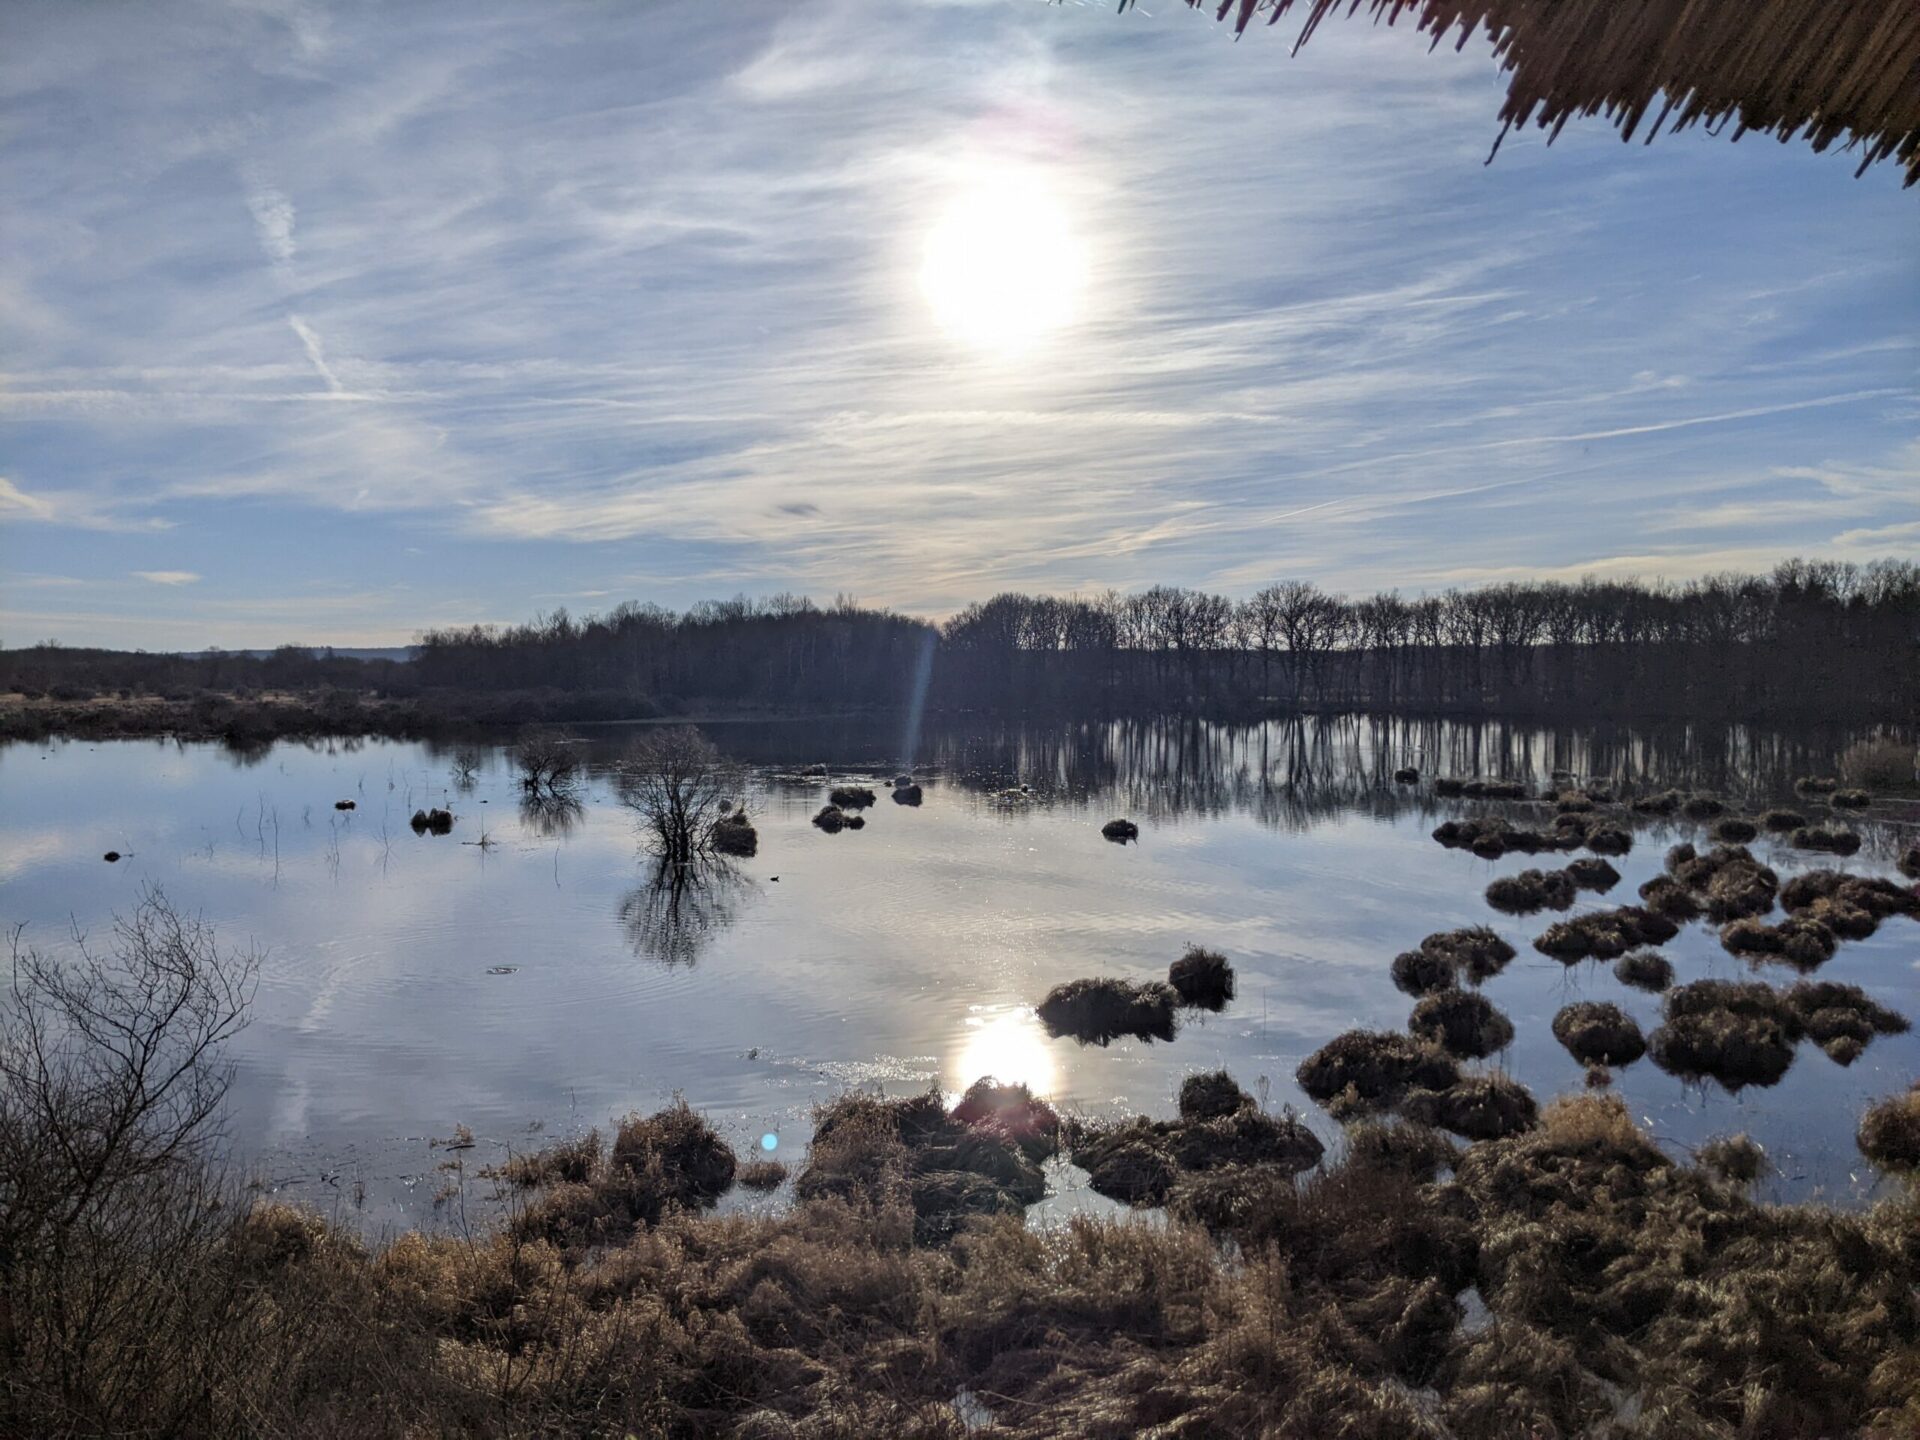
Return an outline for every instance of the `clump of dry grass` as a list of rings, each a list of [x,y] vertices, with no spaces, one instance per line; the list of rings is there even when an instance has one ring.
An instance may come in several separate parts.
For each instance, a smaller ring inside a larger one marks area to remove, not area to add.
[[[1478,817],[1444,822],[1432,832],[1433,838],[1447,848],[1465,848],[1480,858],[1495,859],[1511,852],[1531,854],[1567,848],[1579,841],[1574,838],[1517,827],[1498,817]]]
[[[1533,942],[1539,952],[1568,965],[1586,959],[1611,959],[1622,955],[1635,946],[1663,944],[1677,933],[1677,926],[1665,916],[1641,907],[1619,907],[1611,910],[1597,911],[1552,925]]]
[[[1699,901],[1688,888],[1669,875],[1659,875],[1642,884],[1638,893],[1648,909],[1676,921],[1686,921],[1698,918],[1702,908]]]
[[[512,1160],[502,1173],[515,1183],[541,1185],[544,1193],[512,1218],[511,1233],[522,1241],[542,1241],[568,1251],[617,1241],[677,1210],[696,1211],[714,1202],[733,1182],[736,1161],[731,1150],[698,1114],[680,1102],[650,1116],[629,1115],[618,1127],[610,1154],[602,1156],[597,1132],[530,1158],[518,1169]]]
[[[1392,1110],[1412,1089],[1443,1090],[1459,1082],[1460,1074],[1454,1061],[1441,1052],[1398,1033],[1356,1030],[1339,1035],[1308,1057],[1297,1067],[1296,1078],[1306,1094],[1341,1119]]]
[[[1663,1005],[1664,1023],[1651,1034],[1648,1047],[1656,1065],[1685,1079],[1713,1079],[1729,1090],[1777,1083],[1791,1065],[1800,1031],[1799,1018],[1780,993],[1762,983],[1703,980],[1668,991]]]
[[[1446,798],[1458,797],[1464,794],[1465,780],[1459,777],[1435,777],[1433,784],[1433,791],[1436,796]]]
[[[1620,872],[1605,859],[1596,857],[1583,857],[1570,862],[1564,869],[1576,886],[1582,889],[1603,892],[1610,889],[1621,880]]]
[[[1428,935],[1421,943],[1422,951],[1443,956],[1451,961],[1458,975],[1473,984],[1481,984],[1499,974],[1516,955],[1514,947],[1488,926],[1472,926]]]
[[[416,834],[427,834],[444,835],[451,832],[454,822],[454,816],[445,809],[435,808],[430,810],[422,809],[416,810],[410,819],[410,826]]]
[[[1124,844],[1138,839],[1139,831],[1138,825],[1127,819],[1116,818],[1108,821],[1102,827],[1101,833],[1107,840]]]
[[[1038,1016],[1050,1034],[1070,1036],[1080,1042],[1104,1045],[1124,1035],[1146,1040],[1172,1040],[1175,1030],[1179,993],[1169,984],[1158,982],[1137,983],[1108,977],[1095,977],[1071,981],[1050,990],[1037,1007]]]
[[[1809,823],[1807,817],[1801,812],[1786,808],[1772,808],[1763,812],[1759,818],[1761,827],[1771,833],[1786,833],[1804,827]]]
[[[1583,814],[1592,811],[1595,807],[1595,802],[1584,790],[1565,790],[1553,797],[1556,811],[1561,814]]]
[[[1534,913],[1547,908],[1563,910],[1571,907],[1576,895],[1576,883],[1567,870],[1544,871],[1528,868],[1514,875],[1497,878],[1487,886],[1485,897],[1489,905],[1505,913],[1516,914]]]
[[[1460,1058],[1481,1059],[1507,1047],[1515,1037],[1512,1022],[1479,992],[1449,989],[1422,998],[1414,1008],[1408,1026],[1410,1033]]]
[[[1828,802],[1835,808],[1850,809],[1864,809],[1872,806],[1873,798],[1868,790],[1856,788],[1847,788],[1834,791]]]
[[[1552,1022],[1552,1033],[1575,1059],[1585,1064],[1615,1067],[1633,1063],[1645,1054],[1647,1045],[1639,1026],[1626,1012],[1610,1002],[1583,1001],[1567,1005],[1556,1014]]]
[[[1629,808],[1638,813],[1660,816],[1670,816],[1678,811],[1686,799],[1685,794],[1677,789],[1669,789],[1658,793],[1634,799]]]
[[[1794,790],[1799,794],[1806,797],[1826,796],[1832,794],[1839,786],[1839,781],[1833,777],[1803,776],[1794,781]]]
[[[1711,827],[1710,834],[1719,843],[1742,844],[1754,840],[1759,832],[1759,826],[1752,820],[1738,816],[1728,816],[1720,819]]]
[[[1783,1002],[1793,1014],[1801,1032],[1841,1065],[1851,1064],[1875,1036],[1904,1033],[1911,1027],[1905,1017],[1875,1002],[1859,986],[1830,982],[1802,982],[1788,989]]]
[[[1425,1089],[1410,1091],[1400,1105],[1401,1113],[1410,1120],[1447,1130],[1475,1141],[1493,1140],[1512,1136],[1531,1128],[1537,1122],[1537,1105],[1529,1090],[1502,1073],[1469,1076],[1441,1091]]]
[[[513,1155],[493,1173],[516,1188],[535,1188],[558,1183],[584,1184],[590,1180],[602,1161],[603,1141],[599,1130],[590,1130],[583,1134],[532,1153]]]
[[[1898,857],[1896,863],[1900,873],[1920,881],[1920,843],[1916,843],[1905,848]]]
[[[1463,782],[1459,793],[1470,798],[1511,799],[1525,799],[1528,793],[1526,785],[1520,781],[1486,777],[1477,777]]]
[[[1816,969],[1832,958],[1838,944],[1835,932],[1809,911],[1788,916],[1775,926],[1751,918],[1729,922],[1719,930],[1721,943],[1730,953],[1752,960],[1777,960],[1804,971]]]
[[[829,834],[837,833],[845,827],[848,818],[837,806],[829,805],[819,810],[812,818],[811,824]]]
[[[1797,848],[1847,856],[1857,853],[1861,846],[1861,838],[1857,832],[1837,827],[1820,825],[1804,827],[1791,833],[1790,843]]]
[[[1701,898],[1705,914],[1716,923],[1760,915],[1772,909],[1779,886],[1778,874],[1760,862],[1743,846],[1718,845],[1704,854],[1696,853],[1691,846],[1677,846],[1668,852],[1667,867],[1674,880]]]
[[[1458,984],[1457,964],[1451,955],[1430,950],[1423,946],[1397,955],[1391,965],[1391,974],[1396,987],[1404,993],[1418,997],[1449,989]]]
[[[1183,1081],[1178,1094],[1178,1111],[1183,1120],[1217,1119],[1253,1105],[1254,1101],[1224,1070],[1188,1075]]]
[[[1771,1171],[1772,1166],[1763,1148],[1743,1132],[1732,1135],[1713,1138],[1701,1145],[1695,1153],[1696,1162],[1703,1168],[1732,1184],[1747,1187]]]
[[[757,831],[743,807],[720,816],[710,828],[710,841],[713,849],[720,854],[742,858],[751,858],[757,854],[758,842]]]
[[[843,810],[865,808],[874,805],[877,799],[875,791],[865,786],[847,785],[833,788],[829,794],[829,800],[832,805]]]
[[[1221,1010],[1233,999],[1235,991],[1235,973],[1231,964],[1219,953],[1194,945],[1170,965],[1168,982],[1177,993],[1182,1005],[1215,1011]]]
[[[1609,824],[1600,824],[1589,827],[1584,838],[1585,846],[1596,855],[1620,856],[1629,853],[1632,847],[1632,836],[1625,828]]]
[[[1615,962],[1614,973],[1621,982],[1638,989],[1656,993],[1666,991],[1673,983],[1675,973],[1672,964],[1654,950],[1638,949],[1623,956]]]
[[[1704,792],[1698,792],[1686,798],[1679,810],[1686,818],[1698,821],[1715,818],[1723,814],[1726,809],[1725,803],[1714,795]]]
[[[1920,919],[1920,893],[1881,877],[1856,876],[1829,869],[1808,871],[1789,880],[1779,893],[1782,906],[1789,912],[1814,917],[1845,938],[1865,938],[1874,933],[1881,921],[1900,914]]]
[[[1395,769],[1393,777],[1396,783],[1403,784],[1417,784],[1420,779],[1420,771],[1415,767],[1408,766]]]
[[[778,1188],[788,1177],[788,1169],[781,1161],[764,1159],[752,1161],[740,1166],[736,1174],[736,1183],[742,1188],[755,1191],[768,1191]]]
[[[1920,1172],[1920,1084],[1906,1092],[1877,1102],[1863,1113],[1857,1132],[1857,1144],[1863,1155],[1881,1169],[1901,1173]]]

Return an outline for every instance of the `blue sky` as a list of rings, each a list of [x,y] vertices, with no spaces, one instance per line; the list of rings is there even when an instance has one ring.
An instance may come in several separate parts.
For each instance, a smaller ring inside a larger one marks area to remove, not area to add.
[[[1087,591],[1171,582],[1243,594],[1281,576],[1411,592],[1520,575],[1689,575],[1803,555],[1920,558],[1920,202],[1888,165],[1855,180],[1848,155],[1693,133],[1625,146],[1601,120],[1573,124],[1553,146],[1516,133],[1485,166],[1503,86],[1483,44],[1432,53],[1413,31],[1331,21],[1297,57],[1285,32],[1232,33],[1170,0],[1135,11],[1033,0],[531,4],[13,4],[0,72],[0,639],[154,647],[406,643],[422,626],[790,589],[938,616],[1005,588]],[[1015,341],[970,333],[979,320],[1033,328]],[[958,280],[927,257],[960,234]]]

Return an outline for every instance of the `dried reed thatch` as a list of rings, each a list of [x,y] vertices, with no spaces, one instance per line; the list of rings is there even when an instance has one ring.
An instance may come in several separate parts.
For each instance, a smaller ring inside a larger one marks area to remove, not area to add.
[[[1879,1168],[1890,1171],[1911,1173],[1920,1170],[1920,1085],[1908,1092],[1878,1102],[1863,1113],[1857,1132],[1857,1143],[1862,1153]]]
[[[1729,1090],[1777,1083],[1791,1065],[1802,1028],[1798,1014],[1781,993],[1762,983],[1703,980],[1669,991],[1664,1002],[1665,1023],[1650,1036],[1649,1049],[1656,1065],[1685,1079],[1713,1079]]]
[[[1081,1043],[1105,1045],[1122,1035],[1147,1040],[1172,1040],[1180,994],[1169,984],[1158,982],[1139,984],[1110,977],[1095,977],[1070,981],[1051,990],[1037,1006],[1038,1017],[1051,1035],[1068,1035]]]

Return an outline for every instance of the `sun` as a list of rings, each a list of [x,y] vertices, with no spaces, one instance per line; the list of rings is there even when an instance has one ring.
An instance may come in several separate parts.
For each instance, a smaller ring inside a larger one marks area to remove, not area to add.
[[[979,1078],[992,1077],[1004,1084],[1025,1083],[1036,1095],[1049,1095],[1059,1080],[1051,1042],[1032,1010],[1022,1007],[977,1011],[968,1017],[958,1043],[952,1051],[947,1078],[955,1090],[963,1090]]]
[[[927,235],[919,283],[938,324],[952,337],[985,354],[1013,355],[1027,350],[1077,317],[1086,271],[1086,251],[1056,190],[1042,171],[1005,165],[977,172],[947,203]]]

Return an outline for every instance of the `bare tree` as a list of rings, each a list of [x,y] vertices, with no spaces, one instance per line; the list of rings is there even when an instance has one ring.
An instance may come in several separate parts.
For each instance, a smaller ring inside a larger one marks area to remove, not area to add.
[[[579,760],[574,748],[563,735],[551,730],[537,728],[523,731],[516,742],[515,760],[520,770],[522,788],[531,793],[561,794],[571,788],[578,772]]]
[[[721,805],[739,792],[740,774],[698,730],[685,726],[657,731],[636,745],[619,769],[618,788],[622,802],[638,813],[653,849],[668,863],[685,864],[712,851],[712,828],[723,812]]]
[[[177,914],[158,889],[148,889],[132,916],[117,920],[112,946],[104,952],[77,936],[75,953],[51,956],[14,940],[0,1033],[0,1377],[0,1425],[52,1408],[84,1431],[136,1412],[148,1418],[142,1433],[178,1433],[184,1415],[167,1407],[200,1405],[207,1389],[187,1372],[222,1363],[212,1337],[243,1301],[236,1290],[209,1281],[208,1257],[218,1253],[235,1215],[214,1176],[219,1114],[232,1075],[219,1050],[244,1024],[258,969],[254,953],[221,953],[208,926]]]

